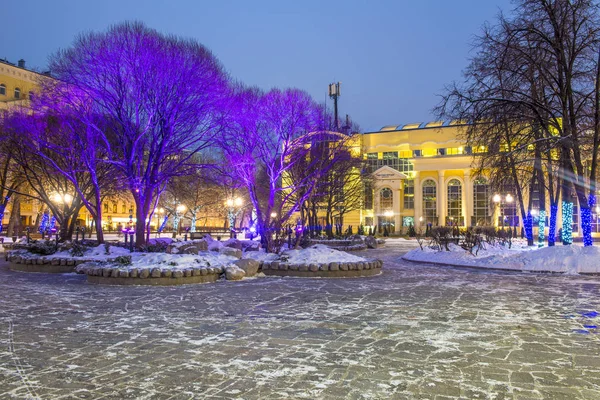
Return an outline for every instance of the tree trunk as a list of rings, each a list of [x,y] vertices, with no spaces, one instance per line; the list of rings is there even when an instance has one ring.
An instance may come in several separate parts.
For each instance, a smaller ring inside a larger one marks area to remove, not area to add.
[[[10,235],[19,237],[22,233],[21,221],[20,202],[20,197],[17,195],[15,195],[11,212],[9,222],[7,229],[7,236]]]

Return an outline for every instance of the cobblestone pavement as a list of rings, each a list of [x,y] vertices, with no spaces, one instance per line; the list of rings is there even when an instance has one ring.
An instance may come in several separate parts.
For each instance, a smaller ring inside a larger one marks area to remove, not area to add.
[[[176,287],[117,287],[88,285],[83,275],[53,275],[10,272],[2,261],[0,265],[0,399],[134,399],[279,399],[288,398],[299,399],[600,399],[600,336],[596,332],[596,310],[600,310],[598,278],[508,273],[415,265],[399,260],[406,248],[399,246],[367,251],[368,255],[384,259],[384,273],[378,277],[354,279],[267,278]]]

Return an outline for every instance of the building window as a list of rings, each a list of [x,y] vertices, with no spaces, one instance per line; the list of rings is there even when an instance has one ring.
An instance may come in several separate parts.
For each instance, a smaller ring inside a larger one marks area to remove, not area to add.
[[[126,214],[127,210],[126,212],[126,206],[124,203],[122,206],[122,214]]]
[[[6,95],[6,86],[4,84],[0,84],[0,95]]]
[[[20,99],[20,97],[21,93],[19,88],[15,88],[14,91],[14,98],[16,99]]]
[[[490,207],[490,198],[491,194],[489,185],[486,179],[480,178],[473,181],[473,215],[471,223],[472,226],[486,226],[491,224]]]
[[[108,213],[109,211],[109,207],[108,203],[105,203],[104,206],[104,213]]]
[[[366,158],[369,166],[368,171],[370,174],[383,166],[388,166],[401,172],[410,172],[414,171],[414,164],[405,158],[401,158],[398,156],[399,152],[384,152],[382,158],[380,159],[377,158],[377,153],[368,153]]]
[[[414,209],[414,180],[412,179],[408,179],[404,181],[404,209]]]
[[[388,188],[385,188],[380,191],[380,210],[383,211],[391,211],[393,208],[393,194],[392,190]]]
[[[420,150],[413,150],[413,157],[421,157],[422,153],[422,151]]]
[[[422,192],[423,196],[423,215],[425,223],[435,225],[437,225],[438,220],[437,211],[437,190],[435,181],[428,179],[423,182]]]
[[[118,208],[116,207],[118,207],[116,203],[113,205],[113,213],[116,213],[114,214],[118,213]]]
[[[370,185],[367,185],[365,188],[365,209],[369,209],[369,210],[373,209],[373,190]]]
[[[437,150],[437,154],[441,156],[447,155],[446,154],[446,148],[438,148]]]
[[[35,94],[34,92],[30,91],[28,94],[29,100],[32,101],[34,100]]]
[[[449,181],[447,188],[447,225],[456,225],[460,226],[465,225],[462,216],[462,187],[461,182],[457,179],[453,179]]]
[[[448,148],[447,151],[447,155],[460,155],[464,153],[464,151],[463,147],[460,147],[456,148]]]

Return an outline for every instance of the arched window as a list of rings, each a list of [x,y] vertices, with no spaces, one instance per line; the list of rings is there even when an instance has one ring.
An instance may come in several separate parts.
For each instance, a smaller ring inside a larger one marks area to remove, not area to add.
[[[114,203],[113,206],[113,213],[116,213],[114,214],[118,213],[117,203]]]
[[[109,207],[108,203],[104,203],[104,213],[108,213],[109,211]]]
[[[19,88],[15,88],[14,91],[14,98],[16,99],[20,99],[21,93],[20,89]]]
[[[457,179],[453,179],[448,182],[447,191],[447,225],[457,225],[461,226],[465,224],[464,223],[462,213],[462,186],[461,182]]]
[[[126,214],[127,213],[126,206],[125,204],[122,204],[122,214]]]
[[[6,86],[4,84],[0,84],[0,95],[6,95]]]
[[[383,188],[380,192],[380,210],[383,211],[392,211],[393,209],[393,193],[391,189],[387,188]]]
[[[423,204],[422,203],[424,221],[428,224],[437,225],[438,221],[437,208],[437,189],[435,181],[431,179],[428,179],[423,182],[422,192]]]
[[[472,226],[485,226],[491,224],[490,207],[490,200],[491,194],[488,182],[485,178],[478,178],[473,183],[473,217],[471,223]]]

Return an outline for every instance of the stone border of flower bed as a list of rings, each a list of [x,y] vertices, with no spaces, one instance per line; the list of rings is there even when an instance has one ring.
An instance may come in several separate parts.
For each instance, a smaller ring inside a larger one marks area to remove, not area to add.
[[[67,273],[74,272],[77,265],[78,265],[91,260],[68,258],[49,258],[45,256],[37,257],[24,257],[21,255],[14,255],[8,252],[5,260],[9,261],[9,269],[14,271],[40,273]]]
[[[372,276],[380,274],[384,263],[380,260],[368,260],[363,262],[342,262],[320,263],[298,264],[293,264],[275,261],[271,262],[260,262],[260,270],[266,275],[283,276],[312,277],[340,278],[345,277],[359,277]]]
[[[175,270],[167,268],[134,268],[130,270],[113,266],[90,266],[80,273],[87,274],[87,282],[95,284],[120,285],[149,285],[164,286],[203,283],[214,282],[218,280],[223,272],[223,267],[212,267],[190,268],[182,270]]]
[[[318,244],[322,244],[330,248],[340,251],[358,251],[367,249],[367,245],[363,242],[352,241],[344,240],[311,240],[310,245]],[[354,243],[356,244],[342,245],[346,243]]]

